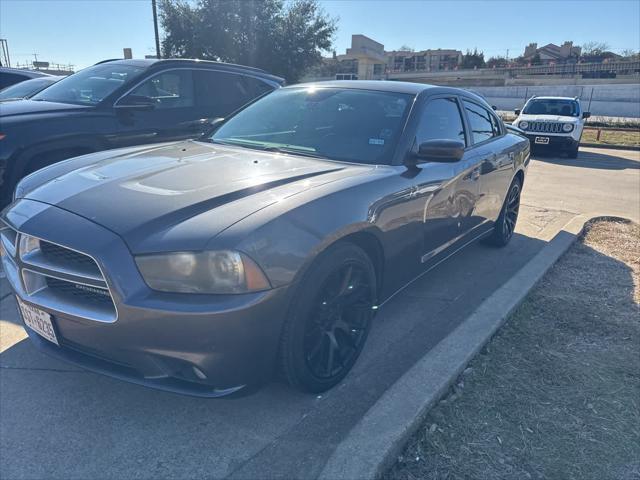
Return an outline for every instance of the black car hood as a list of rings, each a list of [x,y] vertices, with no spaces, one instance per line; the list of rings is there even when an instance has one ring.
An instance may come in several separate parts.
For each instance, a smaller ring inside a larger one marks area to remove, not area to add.
[[[46,101],[24,100],[17,100],[19,101],[4,102],[0,104],[0,117],[2,118],[23,115],[27,115],[43,113],[51,113],[75,111],[80,111],[93,107],[89,106],[60,103]]]
[[[214,236],[238,221],[260,209],[320,184],[359,174],[372,167],[353,166],[310,158],[230,147],[199,142],[181,142],[137,149],[123,155],[104,155],[112,152],[101,152],[81,157],[83,167],[46,180],[28,191],[23,197],[56,206],[89,219],[120,235],[134,252],[201,248]]]

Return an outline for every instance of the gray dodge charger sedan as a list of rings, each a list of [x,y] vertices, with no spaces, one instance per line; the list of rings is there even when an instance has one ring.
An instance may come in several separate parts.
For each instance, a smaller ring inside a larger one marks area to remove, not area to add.
[[[213,397],[260,385],[278,372],[291,384],[307,392],[321,392],[339,383],[351,369],[364,346],[376,310],[402,288],[471,242],[479,239],[503,247],[513,236],[529,154],[529,141],[506,127],[481,97],[458,89],[398,82],[339,81],[292,86],[272,92],[213,126],[211,133],[199,140],[105,151],[70,159],[31,174],[18,185],[13,202],[1,214],[2,263],[32,342],[51,355],[124,380],[171,391]]]

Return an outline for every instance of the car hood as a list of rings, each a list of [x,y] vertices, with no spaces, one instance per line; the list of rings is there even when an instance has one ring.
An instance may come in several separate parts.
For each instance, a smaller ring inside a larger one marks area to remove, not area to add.
[[[8,102],[3,102],[0,106],[0,117],[3,118],[42,113],[53,113],[75,111],[80,111],[93,107],[82,105],[76,105],[52,102],[44,101],[26,100],[20,100]]]
[[[192,141],[129,150],[124,154],[101,152],[80,157],[83,167],[47,179],[25,193],[22,197],[56,206],[86,218],[120,235],[134,252],[141,252],[201,249],[214,236],[240,220],[265,207],[322,184],[361,174],[372,167],[345,164],[291,155],[256,151]]]

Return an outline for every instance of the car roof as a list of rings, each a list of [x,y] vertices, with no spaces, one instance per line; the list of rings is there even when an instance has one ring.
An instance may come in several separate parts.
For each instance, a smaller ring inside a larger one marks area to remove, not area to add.
[[[167,67],[171,66],[176,67],[213,67],[220,68],[231,71],[236,71],[249,72],[255,75],[268,78],[281,84],[284,84],[284,79],[275,75],[269,73],[264,70],[254,67],[222,62],[196,59],[110,59],[96,63],[98,64],[111,63],[126,64],[143,67],[152,68]]]
[[[459,88],[419,83],[396,81],[373,80],[369,81],[361,80],[336,80],[334,81],[323,81],[298,84],[289,86],[284,88],[290,88],[303,87],[307,88],[312,86],[323,87],[380,91],[418,95],[425,91],[429,95],[445,94],[458,95],[473,99],[487,105],[486,99],[474,92]]]
[[[529,99],[531,100],[535,99],[550,100],[567,100],[578,101],[580,100],[576,97],[571,97],[551,96],[536,96]]]
[[[408,82],[395,81],[359,80],[333,80],[331,81],[325,81],[311,82],[293,85],[285,88],[293,88],[302,86],[307,87],[315,86],[322,87],[329,87],[351,89],[370,90],[411,94],[416,95],[427,89],[438,88],[434,85]]]
[[[23,75],[29,78],[34,78],[50,76],[49,74],[42,72],[34,70],[5,67],[0,67],[0,73],[7,73],[14,74]]]

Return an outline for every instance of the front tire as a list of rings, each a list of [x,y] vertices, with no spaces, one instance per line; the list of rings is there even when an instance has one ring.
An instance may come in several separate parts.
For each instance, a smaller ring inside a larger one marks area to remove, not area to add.
[[[520,198],[522,187],[522,183],[519,178],[515,178],[510,186],[499,216],[494,226],[492,234],[487,238],[486,243],[498,247],[503,247],[507,245],[513,236],[519,212]]]
[[[280,347],[280,369],[289,384],[303,391],[317,393],[328,390],[340,382],[352,368],[361,352],[369,332],[374,311],[373,307],[376,297],[376,275],[372,262],[364,251],[355,245],[346,242],[336,244],[320,255],[307,272],[299,285],[284,326]]]
[[[576,159],[578,157],[579,151],[579,145],[576,145],[576,146],[567,152],[567,154],[568,158],[572,159]]]

